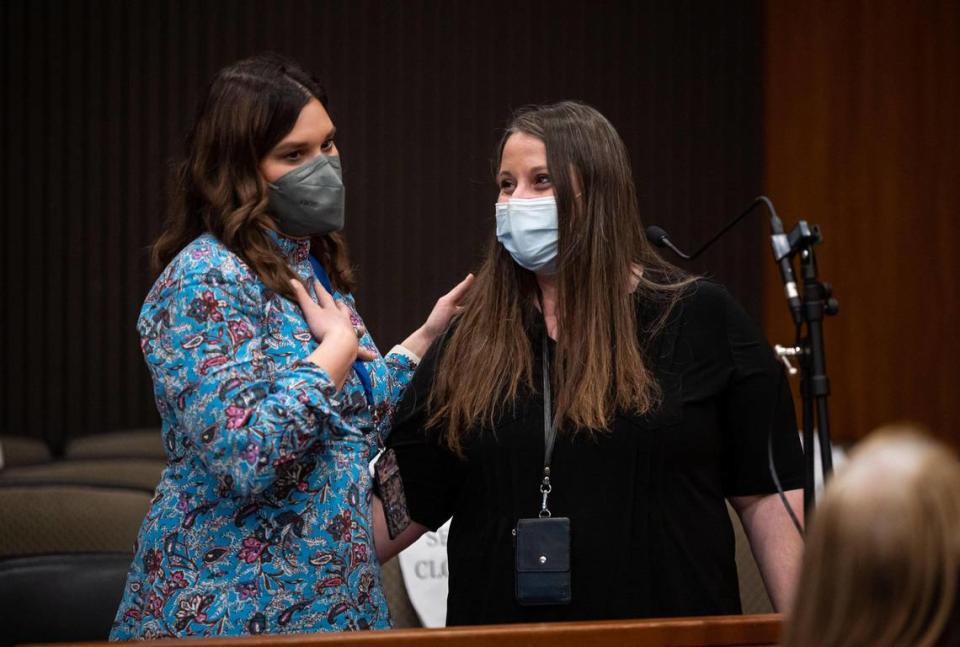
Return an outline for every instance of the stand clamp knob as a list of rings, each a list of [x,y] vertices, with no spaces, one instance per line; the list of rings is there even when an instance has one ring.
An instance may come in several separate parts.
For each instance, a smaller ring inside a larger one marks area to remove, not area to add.
[[[779,361],[783,363],[789,375],[793,376],[798,373],[798,369],[791,364],[790,358],[801,355],[803,351],[800,347],[796,346],[788,347],[777,344],[774,347],[775,352]]]

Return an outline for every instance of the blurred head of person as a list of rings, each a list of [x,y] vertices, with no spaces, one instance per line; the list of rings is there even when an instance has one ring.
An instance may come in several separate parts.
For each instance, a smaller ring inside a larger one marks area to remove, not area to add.
[[[881,428],[854,449],[849,460],[828,485],[814,514],[806,544],[803,569],[793,611],[786,626],[786,645],[791,647],[890,646],[960,645],[960,618],[958,614],[958,583],[960,579],[960,463],[950,450],[928,436],[915,426],[899,425]]]

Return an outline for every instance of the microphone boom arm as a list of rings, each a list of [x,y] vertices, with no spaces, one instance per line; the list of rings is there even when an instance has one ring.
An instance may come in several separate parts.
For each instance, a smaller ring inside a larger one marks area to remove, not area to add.
[[[658,247],[668,247],[684,260],[694,260],[760,205],[766,206],[771,218],[773,252],[785,286],[787,300],[797,329],[797,344],[788,349],[778,350],[778,356],[782,359],[787,355],[797,356],[800,361],[804,453],[805,459],[804,507],[807,513],[811,513],[815,502],[814,471],[814,435],[819,443],[823,480],[827,479],[832,471],[832,456],[827,399],[830,394],[829,378],[827,377],[822,325],[824,316],[837,314],[839,310],[838,302],[832,295],[832,286],[819,280],[814,246],[823,241],[819,228],[801,220],[789,235],[783,233],[782,224],[771,201],[764,195],[755,198],[745,210],[733,219],[690,255],[683,253],[669,239],[667,232],[658,226],[648,226],[646,232],[647,238]],[[802,273],[802,297],[793,277],[792,258],[799,254]],[[805,326],[807,335],[801,338],[801,330]]]

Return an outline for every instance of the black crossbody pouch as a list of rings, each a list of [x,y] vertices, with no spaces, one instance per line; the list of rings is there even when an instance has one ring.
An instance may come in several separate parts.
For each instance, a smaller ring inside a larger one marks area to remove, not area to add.
[[[570,522],[568,518],[520,518],[515,531],[516,575],[516,600],[523,605],[568,604],[571,600],[570,539]]]
[[[550,465],[556,433],[552,418],[551,393],[547,342],[544,334],[542,348],[545,449],[544,456],[544,475],[540,486],[541,506],[538,518],[520,518],[513,532],[515,545],[515,594],[517,603],[525,606],[569,604],[572,598],[570,552],[571,542],[570,519],[565,517],[553,517],[547,505],[552,486],[550,479]]]

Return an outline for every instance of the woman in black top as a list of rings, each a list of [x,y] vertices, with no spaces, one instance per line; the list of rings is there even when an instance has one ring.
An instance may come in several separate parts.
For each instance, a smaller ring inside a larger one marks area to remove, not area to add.
[[[395,453],[412,524],[392,540],[386,532],[380,500],[374,502],[377,550],[382,561],[453,516],[448,542],[449,573],[448,624],[725,614],[740,613],[733,533],[724,502],[729,499],[743,522],[775,608],[787,608],[803,543],[780,502],[766,465],[769,433],[781,481],[796,512],[801,512],[802,460],[789,391],[774,355],[754,324],[721,286],[687,276],[658,257],[644,238],[626,151],[614,128],[594,108],[566,102],[522,111],[511,121],[500,147],[497,232],[462,314],[424,359],[399,409],[388,445]],[[519,519],[537,518],[543,504],[545,415],[542,365],[548,367],[552,419],[558,430],[550,467],[549,511],[570,520],[570,602],[537,606],[520,605],[516,598],[514,531]]]

